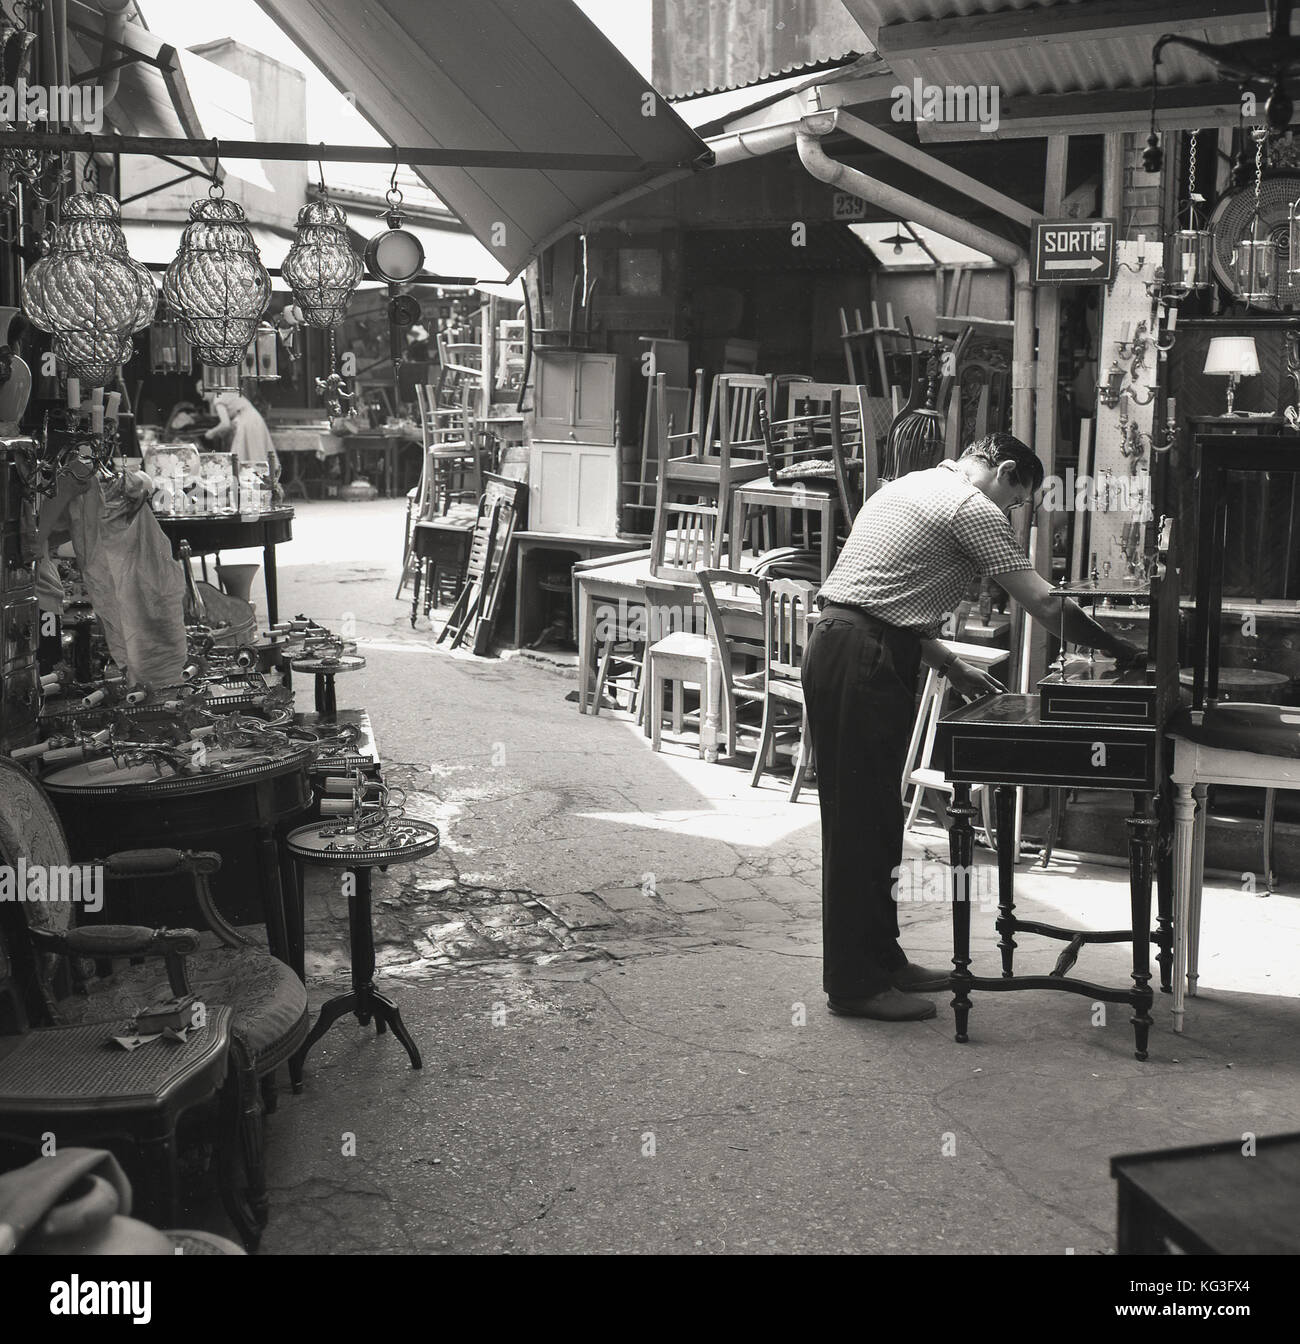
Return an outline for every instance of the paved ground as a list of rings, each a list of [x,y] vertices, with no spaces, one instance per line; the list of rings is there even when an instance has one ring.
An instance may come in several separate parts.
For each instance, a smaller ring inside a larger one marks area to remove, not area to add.
[[[700,762],[685,745],[654,754],[626,718],[577,714],[571,677],[523,658],[481,660],[436,649],[426,621],[411,630],[408,604],[393,601],[403,502],[305,504],[280,559],[281,614],[304,611],[335,627],[352,620],[369,667],[347,681],[340,701],[369,707],[391,780],[407,790],[408,811],[442,827],[443,851],[375,882],[381,979],[425,1053],[424,1071],[411,1071],[397,1043],[347,1019],[315,1047],[302,1096],[285,1096],[267,1125],[273,1202],[267,1253],[383,1251],[857,1251],[1105,1253],[1113,1247],[1114,1195],[1107,1164],[1111,1154],[1293,1128],[1300,1094],[1296,883],[1265,901],[1224,882],[1206,891],[1202,996],[1192,1003],[1186,1035],[1171,1034],[1167,997],[1158,998],[1151,1059],[1135,1061],[1126,1011],[1071,995],[1039,993],[977,997],[970,1044],[955,1045],[946,994],[935,1021],[890,1027],[829,1017],[821,993],[816,790],[790,805],[779,780],[752,791],[742,771]],[[1112,928],[1127,922],[1124,873],[1060,856],[1048,874],[1024,873],[1019,902],[1045,919]],[[346,984],[346,908],[330,881],[314,875],[309,891],[309,987],[315,1005]],[[904,909],[905,946],[921,962],[948,963],[948,907],[924,901]],[[1086,952],[1082,968],[1095,981],[1127,982],[1122,951],[1102,945]],[[991,912],[976,912],[976,968],[996,966]],[[921,828],[907,854],[928,863],[947,851],[942,831]],[[1049,970],[1060,947],[1023,936],[1022,966]]]

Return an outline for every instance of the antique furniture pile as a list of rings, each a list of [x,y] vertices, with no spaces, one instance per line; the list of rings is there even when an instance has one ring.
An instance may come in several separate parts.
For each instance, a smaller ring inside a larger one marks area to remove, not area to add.
[[[304,974],[304,861],[349,874],[345,885],[368,889],[369,867],[432,853],[440,841],[435,827],[403,819],[400,800],[390,800],[366,711],[338,707],[336,680],[366,667],[355,643],[305,615],[260,626],[251,603],[195,578],[184,538],[173,599],[183,640],[174,681],[142,682],[113,657],[114,633],[90,601],[77,559],[46,566],[39,599],[34,571],[39,514],[69,471],[108,476],[113,466],[76,453],[50,462],[50,490],[36,490],[42,448],[29,440],[5,449],[5,691],[0,764],[0,881],[13,889],[0,904],[0,1158],[6,1170],[35,1156],[51,1128],[61,1144],[110,1148],[131,1174],[142,1215],[169,1227],[212,1180],[244,1245],[254,1248],[268,1219],[263,1128],[282,1069],[300,1093],[307,1047],[342,1012],[393,1030],[418,1068],[420,1056],[391,1001],[375,992],[368,895],[350,901],[356,994],[323,1010],[313,1036]],[[314,709],[297,709],[294,675],[313,680]],[[139,526],[159,526],[146,508]]]

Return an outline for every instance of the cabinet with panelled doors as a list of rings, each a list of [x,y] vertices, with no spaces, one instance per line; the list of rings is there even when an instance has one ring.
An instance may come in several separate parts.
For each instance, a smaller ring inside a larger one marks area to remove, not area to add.
[[[621,448],[617,409],[622,363],[617,355],[576,351],[538,352],[534,386],[534,417],[529,455],[530,525],[533,531],[600,536],[617,535]]]

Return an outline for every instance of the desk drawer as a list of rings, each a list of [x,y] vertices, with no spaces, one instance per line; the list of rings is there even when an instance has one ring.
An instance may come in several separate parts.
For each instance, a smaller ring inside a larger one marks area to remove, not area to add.
[[[1154,730],[1147,734],[1112,734],[1102,730],[1059,734],[1040,729],[1029,736],[1012,738],[1005,734],[951,734],[944,755],[944,770],[949,780],[974,783],[990,782],[1041,787],[1081,787],[1101,789],[1151,790],[1155,788],[1158,739]]]

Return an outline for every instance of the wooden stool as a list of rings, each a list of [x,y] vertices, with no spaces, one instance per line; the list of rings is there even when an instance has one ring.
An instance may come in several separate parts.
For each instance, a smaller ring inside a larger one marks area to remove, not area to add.
[[[695,684],[701,687],[699,754],[701,758],[716,759],[717,692],[720,684],[711,640],[708,636],[678,630],[648,646],[644,678],[647,735],[651,738],[653,750],[660,751],[663,717],[663,687],[670,682],[673,688],[672,729],[677,735],[683,731],[685,684]]]

